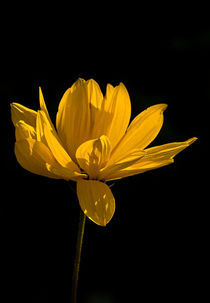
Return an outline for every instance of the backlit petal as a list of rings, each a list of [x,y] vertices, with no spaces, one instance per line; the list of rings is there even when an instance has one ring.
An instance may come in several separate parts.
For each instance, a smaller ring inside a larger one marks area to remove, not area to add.
[[[36,124],[36,120],[37,112],[26,107],[20,104],[16,103],[11,103],[11,115],[12,121],[14,125],[15,126],[17,122],[18,122],[21,120],[28,124],[34,127],[35,127]]]
[[[109,174],[107,180],[112,180],[126,177],[141,173],[161,167],[170,164],[174,162],[173,158],[180,152],[192,144],[197,138],[193,137],[193,138],[187,140],[183,142],[175,142],[149,148],[144,150],[145,154],[140,160],[133,164],[129,167],[116,171],[112,174]]]
[[[77,182],[77,193],[79,201],[81,208],[86,216],[94,222],[99,225],[104,226],[111,220],[115,211],[115,200],[110,189],[106,184],[99,181],[91,180],[81,180]]]
[[[173,158],[168,160],[157,161],[149,162],[145,163],[145,165],[139,168],[131,166],[124,169],[119,170],[114,172],[108,176],[106,180],[109,181],[123,178],[146,172],[147,171],[162,167],[170,164],[174,162]]]
[[[59,136],[68,152],[73,160],[75,160],[75,153],[78,147],[84,142],[91,139],[96,138],[93,133],[94,125],[96,122],[96,113],[101,104],[103,97],[100,88],[96,82],[93,79],[86,81],[82,79],[78,79],[71,88],[66,91],[60,103],[56,119],[56,125]]]
[[[130,98],[126,88],[121,82],[118,86],[114,87],[109,84],[107,86],[106,95],[103,101],[101,109],[100,121],[98,122],[98,128],[100,124],[101,132],[103,128],[103,133],[109,138],[112,146],[114,148],[124,134],[128,126],[130,119],[131,111],[131,107]]]
[[[145,149],[145,159],[159,159],[172,158],[187,147],[197,140],[196,136],[183,142],[174,142],[153,147]]]
[[[99,170],[104,167],[109,159],[111,150],[111,147],[109,139],[105,136],[101,136],[99,139],[91,140],[85,142],[79,146],[76,152],[76,156],[79,166],[89,175],[90,179],[96,179],[98,178]]]
[[[120,161],[114,163],[110,163],[108,162],[106,167],[105,167],[100,170],[99,179],[102,180],[110,180],[114,176],[125,169],[126,168],[131,166],[137,162],[144,157],[145,153],[144,151],[138,151],[134,153],[129,155],[129,157],[127,157],[120,159]]]
[[[46,163],[50,163],[52,165],[56,165],[56,162],[53,156],[48,148],[41,142],[37,142],[36,140],[28,138],[27,140],[21,140],[16,142],[15,145],[15,153],[17,160],[22,167],[27,170],[35,174],[36,174],[52,178],[60,178],[47,170],[46,166]]]
[[[134,150],[138,149],[142,150],[152,142],[158,134],[162,126],[163,122],[163,112],[167,106],[166,104],[159,104],[150,107],[138,115],[131,123],[126,133],[114,151],[111,157],[113,162],[117,161],[120,157],[131,154]]]

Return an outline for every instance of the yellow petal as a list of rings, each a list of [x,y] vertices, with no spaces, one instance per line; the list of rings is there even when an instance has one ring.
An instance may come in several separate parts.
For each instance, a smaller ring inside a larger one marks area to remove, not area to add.
[[[41,141],[46,145],[47,145],[47,141],[46,141],[44,133],[44,126],[43,124],[41,115],[41,111],[38,111],[37,114],[36,123],[36,127],[37,141]]]
[[[107,180],[112,180],[113,176],[114,176],[125,169],[126,168],[131,166],[137,162],[144,157],[145,153],[144,151],[139,151],[132,154],[127,157],[120,159],[120,161],[113,163],[107,163],[107,166],[101,169],[99,174],[98,175],[98,179],[106,181]]]
[[[107,83],[106,94],[102,102],[100,107],[94,112],[95,121],[92,133],[94,138],[99,137],[104,134],[109,138],[113,149],[117,144],[121,138],[124,134],[128,126],[130,118],[131,112],[131,105],[129,95],[124,85],[121,82],[118,86],[114,87]]]
[[[158,134],[162,126],[163,122],[163,112],[167,106],[166,104],[159,104],[150,107],[138,115],[131,123],[125,135],[120,142],[114,151],[111,157],[113,162],[117,161],[120,157],[131,154],[134,150],[138,149],[142,150],[152,142]]]
[[[104,226],[110,221],[113,216],[115,209],[115,200],[109,187],[104,183],[98,181],[92,180],[81,180],[77,182],[77,193],[79,201],[81,208],[86,216],[94,222],[99,225]]]
[[[46,139],[44,134],[43,123],[40,112],[41,113],[42,111],[45,115],[47,123],[47,125],[49,125],[52,130],[53,133],[57,135],[55,128],[53,124],[49,115],[49,113],[46,106],[41,88],[40,86],[39,89],[39,97],[40,107],[41,111],[38,111],[37,114],[36,124],[37,140],[42,142],[47,145]]]
[[[126,177],[145,172],[149,170],[152,170],[170,164],[174,162],[173,158],[180,152],[193,143],[193,142],[198,139],[194,137],[192,138],[187,140],[183,142],[175,142],[149,148],[144,150],[145,154],[140,160],[133,164],[129,167],[116,171],[112,174],[109,174],[108,178],[105,180],[112,180]]]
[[[147,171],[156,169],[170,164],[174,162],[173,158],[168,160],[148,162],[147,165],[145,162],[145,166],[140,168],[135,167],[131,166],[121,170],[115,171],[111,174],[108,175],[108,177],[106,177],[106,181],[110,181],[119,179],[131,176],[138,174],[143,173]]]
[[[43,94],[40,86],[39,89],[39,95],[40,109],[45,112],[46,116],[50,116],[49,115],[44,99]]]
[[[57,161],[59,162],[61,166],[66,167],[71,170],[75,170],[79,172],[79,171],[78,167],[74,164],[68,154],[63,147],[58,136],[50,117],[46,106],[41,88],[40,86],[39,88],[39,95],[40,105],[41,111],[38,111],[37,116],[36,126],[37,134],[37,141],[41,141],[49,147]]]
[[[87,97],[89,104],[90,107],[92,107],[92,106],[97,109],[101,107],[101,104],[103,99],[103,95],[101,91],[100,87],[96,81],[92,79],[91,79],[87,81],[86,80],[86,84],[87,88],[86,87],[87,93]]]
[[[104,116],[106,120],[108,117],[108,125],[106,121],[102,121],[106,124],[106,129],[104,133],[109,138],[113,149],[120,140],[124,134],[128,126],[130,120],[131,112],[131,107],[130,98],[126,88],[121,82],[119,85],[114,88],[108,84],[106,94],[104,101],[104,113],[109,113]]]
[[[96,179],[98,178],[99,170],[104,167],[109,159],[111,150],[111,146],[109,140],[106,136],[101,136],[99,139],[91,140],[85,142],[79,146],[76,152],[76,157],[80,167],[88,174],[90,179]]]
[[[112,96],[115,89],[112,85],[108,84],[107,83],[106,96],[96,104],[91,106],[91,114],[90,112],[92,124],[91,125],[91,135],[90,139],[93,139],[98,138],[103,135],[108,135],[109,131],[112,121],[114,114],[114,106],[111,106],[112,102]]]
[[[55,159],[47,147],[41,142],[37,142],[36,140],[28,138],[27,140],[21,140],[16,142],[15,145],[15,153],[17,160],[22,167],[27,170],[35,174],[36,174],[52,178],[60,178],[47,170],[46,166],[46,163],[50,163],[52,165],[56,165]]]
[[[43,131],[44,139],[47,143],[47,144],[53,155],[60,165],[67,168],[72,171],[76,171],[76,172],[80,173],[80,171],[77,165],[73,162],[68,154],[63,147],[56,132],[54,128],[51,127],[51,125],[43,111],[39,111],[38,114],[40,118],[41,127]]]
[[[37,114],[36,111],[30,109],[20,104],[16,103],[11,103],[11,115],[12,121],[14,125],[15,126],[17,122],[18,122],[21,120],[30,125],[34,127],[35,127],[36,123],[36,118]]]
[[[42,110],[45,114],[52,128],[54,129],[54,126],[51,120],[49,113],[47,109],[46,104],[44,100],[43,94],[40,86],[39,89],[39,99],[41,112]]]
[[[145,160],[148,159],[159,159],[172,158],[187,147],[197,140],[196,136],[183,142],[174,142],[153,147],[145,149]]]
[[[70,170],[67,168],[59,166],[55,166],[47,163],[46,166],[49,172],[50,172],[62,179],[67,180],[77,181],[83,178],[87,178],[87,176],[86,174],[82,174],[75,171]]]
[[[34,127],[31,126],[24,122],[24,121],[21,120],[16,123],[15,131],[16,141],[21,140],[22,140],[30,138],[32,139],[36,139],[36,133]]]
[[[86,81],[82,79],[78,79],[71,88],[66,91],[60,102],[58,111],[56,119],[56,125],[59,136],[72,159],[75,160],[75,153],[77,149],[82,143],[86,141],[94,138],[92,135],[92,131],[94,127],[95,119],[95,114],[102,101],[103,97],[100,88],[97,83],[93,80]]]
[[[73,160],[75,160],[75,153],[78,147],[84,142],[89,140],[98,138],[103,135],[106,135],[110,140],[113,147],[117,144],[126,131],[130,119],[131,109],[130,99],[127,91],[125,87],[122,83],[115,88],[109,84],[107,86],[106,95],[104,99],[99,86],[95,81],[91,79],[87,81],[79,78],[73,85],[64,95],[60,103],[56,119],[56,125],[59,136],[64,144],[65,147]]]

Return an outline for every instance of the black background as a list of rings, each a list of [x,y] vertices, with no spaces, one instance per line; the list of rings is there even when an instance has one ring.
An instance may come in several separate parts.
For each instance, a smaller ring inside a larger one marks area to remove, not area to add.
[[[23,19],[14,10],[7,22],[2,41],[0,90],[1,94],[1,199],[0,210],[1,232],[1,289],[2,303],[19,299],[23,302],[69,302],[72,270],[79,210],[78,200],[65,181],[49,179],[31,174],[20,167],[15,158],[13,150],[15,138],[10,116],[10,102],[18,102],[33,109],[38,110],[38,85],[42,88],[49,112],[54,122],[59,102],[64,92],[78,77],[96,79],[104,92],[107,82],[116,85],[122,81],[129,91],[132,105],[132,118],[148,106],[162,102],[170,105],[165,113],[164,127],[151,146],[176,141],[183,141],[196,135],[199,140],[175,158],[175,164],[139,175],[116,181],[112,189],[116,202],[116,213],[105,229],[87,220],[83,247],[78,302],[98,303],[117,303],[123,300],[146,302],[157,300],[168,302],[194,299],[200,303],[207,288],[207,281],[204,277],[207,267],[207,212],[208,196],[207,189],[208,173],[207,142],[209,135],[210,67],[210,29],[204,8],[199,10],[191,5],[183,13],[183,7],[151,8],[146,10],[142,7],[135,13],[136,8],[118,7],[115,11],[111,5],[97,9],[97,13],[88,14],[85,7],[62,11],[54,7],[53,14],[37,6],[34,15],[29,7]],[[9,20],[13,21],[9,28]]]

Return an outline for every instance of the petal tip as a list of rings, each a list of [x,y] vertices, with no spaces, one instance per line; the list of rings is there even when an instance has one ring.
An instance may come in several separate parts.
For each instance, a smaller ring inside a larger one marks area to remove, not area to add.
[[[168,105],[169,104],[162,103],[164,104],[160,104],[163,106],[161,108],[163,112],[164,111],[167,109]]]
[[[39,98],[43,97],[43,95],[42,90],[40,85],[39,87]]]
[[[18,106],[19,104],[15,102],[11,102],[10,105],[11,110],[18,110]]]
[[[193,137],[191,138],[186,141],[188,145],[188,146],[195,142],[195,141],[199,139],[197,137]]]

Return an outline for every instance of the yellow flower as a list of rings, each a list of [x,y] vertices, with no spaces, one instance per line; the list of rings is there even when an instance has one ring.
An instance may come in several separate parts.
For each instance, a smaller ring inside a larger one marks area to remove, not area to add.
[[[86,215],[97,224],[104,226],[111,220],[115,210],[115,200],[109,187],[104,181],[114,180],[141,173],[173,163],[174,156],[194,142],[197,138],[192,138],[182,142],[175,142],[153,147],[146,148],[157,136],[163,124],[163,112],[166,108],[167,104],[158,104],[150,107],[142,112],[129,124],[131,113],[131,105],[129,95],[125,87],[122,83],[115,87],[109,84],[107,85],[105,98],[103,95],[98,84],[93,80],[78,79],[65,93],[60,102],[56,119],[56,129],[51,121],[40,87],[39,92],[40,110],[35,111],[16,103],[11,104],[12,121],[15,126],[16,134],[15,153],[17,160],[23,168],[33,173],[48,177],[77,181],[77,194],[81,208]]]

